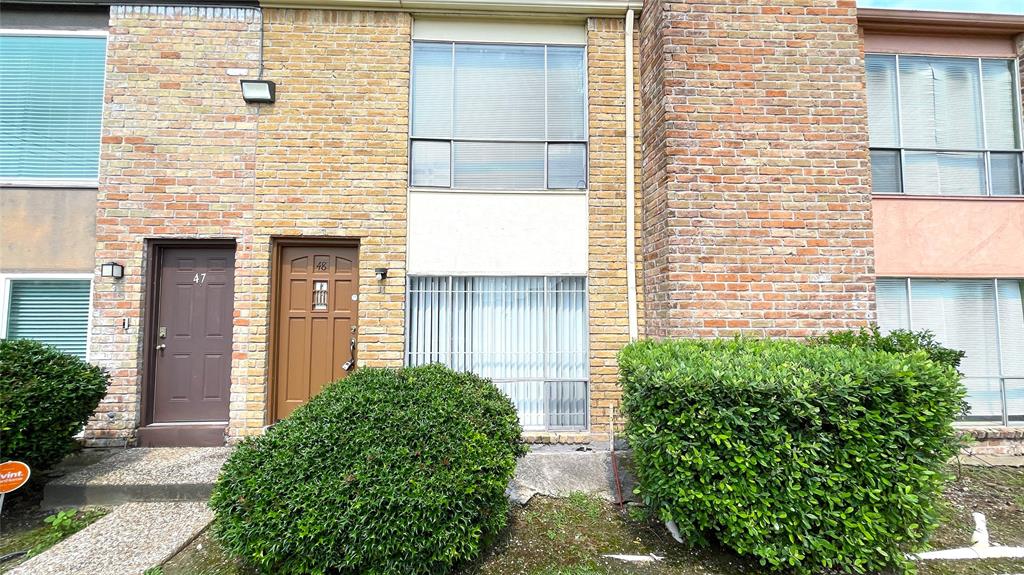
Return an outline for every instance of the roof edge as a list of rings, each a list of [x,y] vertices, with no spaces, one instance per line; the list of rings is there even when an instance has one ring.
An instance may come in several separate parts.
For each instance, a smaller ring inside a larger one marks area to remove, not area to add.
[[[630,9],[639,12],[642,6],[642,0],[260,0],[260,7],[289,8],[357,9],[399,10],[415,13],[422,12],[457,13],[511,13],[522,14],[608,16],[613,15],[620,16]]]
[[[858,8],[857,15],[859,24],[867,30],[891,32],[918,33],[932,33],[936,32],[966,34],[1014,35],[1024,33],[1024,15],[905,10],[870,8]]]

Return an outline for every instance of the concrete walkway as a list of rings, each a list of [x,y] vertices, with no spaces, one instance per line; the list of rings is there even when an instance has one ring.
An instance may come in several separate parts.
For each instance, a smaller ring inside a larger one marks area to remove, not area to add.
[[[119,506],[103,518],[11,571],[8,575],[139,575],[149,568],[163,563],[194,539],[213,520],[213,515],[204,502],[162,502],[158,503],[130,503]]]
[[[231,448],[140,448],[117,451],[99,462],[49,482],[44,489],[43,508],[89,505],[115,505],[131,502],[160,501],[204,501],[208,499],[220,469],[230,454]]]

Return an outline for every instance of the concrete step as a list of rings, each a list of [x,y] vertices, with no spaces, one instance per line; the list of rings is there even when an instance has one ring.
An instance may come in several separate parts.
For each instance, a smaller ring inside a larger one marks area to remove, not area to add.
[[[203,502],[159,502],[155,503],[132,503],[119,506],[108,515],[11,571],[8,575],[141,575],[145,570],[163,563],[194,539],[213,520],[213,514]]]
[[[132,502],[180,501],[207,501],[221,467],[231,452],[231,447],[210,448],[137,448],[114,452],[98,462],[48,482],[44,491],[43,508],[89,505],[109,506]]]

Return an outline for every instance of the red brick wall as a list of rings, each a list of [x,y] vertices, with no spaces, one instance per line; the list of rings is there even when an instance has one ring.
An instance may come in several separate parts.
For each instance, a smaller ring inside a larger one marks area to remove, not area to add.
[[[824,330],[858,326],[874,318],[866,98],[854,0],[721,0],[683,3],[645,2],[642,24],[644,76],[644,245],[647,327],[650,336],[718,336],[741,332],[765,336],[799,337]]]
[[[237,76],[228,75],[229,68],[243,68],[254,72],[258,57],[259,17],[253,10],[156,7],[112,7],[110,19],[96,232],[96,262],[117,261],[125,265],[124,279],[95,278],[91,361],[110,369],[112,384],[85,433],[93,445],[118,445],[131,438],[141,414],[143,297],[147,238],[236,238],[236,295],[250,281],[254,170],[257,110],[241,100]],[[233,332],[233,372],[248,359],[250,301],[237,301]]]

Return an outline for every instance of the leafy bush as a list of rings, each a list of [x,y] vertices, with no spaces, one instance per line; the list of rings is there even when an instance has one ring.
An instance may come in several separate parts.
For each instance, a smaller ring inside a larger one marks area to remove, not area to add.
[[[823,336],[810,339],[813,343],[878,350],[893,353],[906,353],[915,351],[919,349],[925,351],[931,360],[958,368],[966,352],[955,349],[945,347],[938,343],[931,332],[923,331],[895,330],[883,335],[876,324],[868,328],[863,328],[858,331],[843,331],[831,332]]]
[[[789,341],[737,340],[638,342],[625,348],[619,356],[628,436],[633,450],[640,495],[665,520],[674,520],[685,537],[698,544],[712,536],[741,554],[751,554],[773,570],[790,569],[797,573],[816,573],[829,569],[857,574],[907,565],[903,553],[921,543],[936,525],[936,503],[945,480],[944,464],[955,451],[953,424],[964,393],[952,366],[931,360],[924,350],[901,353]]]
[[[105,370],[56,349],[31,340],[1,340],[0,345],[0,454],[3,458],[19,460],[36,469],[47,468],[58,462],[75,449],[74,437],[83,427],[106,392],[109,378]]]
[[[230,552],[270,574],[337,573],[444,573],[457,563],[472,559],[506,523],[509,509],[505,491],[513,475],[517,458],[525,453],[516,411],[510,400],[488,381],[467,373],[456,373],[438,364],[397,370],[364,368],[327,388],[263,435],[243,442],[224,466],[210,502],[216,513],[215,534]]]

